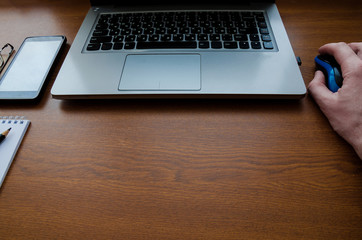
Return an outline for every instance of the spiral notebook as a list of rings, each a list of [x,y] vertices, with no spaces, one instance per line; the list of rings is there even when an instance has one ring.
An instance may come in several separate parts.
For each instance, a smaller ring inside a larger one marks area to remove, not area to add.
[[[10,128],[12,128],[4,140],[0,144],[0,188],[2,184],[14,158],[31,121],[27,120],[22,117],[0,117],[0,133],[1,133]]]

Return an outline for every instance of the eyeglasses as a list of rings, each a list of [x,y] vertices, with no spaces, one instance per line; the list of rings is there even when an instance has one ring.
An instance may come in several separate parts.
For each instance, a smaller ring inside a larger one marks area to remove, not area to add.
[[[0,73],[4,68],[11,56],[14,52],[14,47],[10,44],[8,43],[4,45],[0,51]],[[4,59],[4,55],[5,56],[7,55],[6,59]],[[4,52],[6,53],[3,53]]]

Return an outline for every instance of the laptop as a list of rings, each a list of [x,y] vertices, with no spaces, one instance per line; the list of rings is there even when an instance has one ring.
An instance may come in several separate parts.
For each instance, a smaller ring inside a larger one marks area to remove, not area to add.
[[[295,99],[302,98],[306,93],[305,85],[297,62],[274,0],[223,0],[221,4],[213,4],[200,0],[168,1],[162,0],[142,5],[133,1],[109,0],[90,0],[91,7],[85,18],[51,89],[52,97],[59,99],[124,98],[290,98]]]

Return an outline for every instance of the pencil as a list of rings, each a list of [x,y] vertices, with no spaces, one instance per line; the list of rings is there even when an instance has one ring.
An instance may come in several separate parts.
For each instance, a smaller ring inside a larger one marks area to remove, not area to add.
[[[4,139],[5,139],[9,132],[10,132],[11,128],[8,129],[2,133],[0,135],[0,143],[2,143]]]

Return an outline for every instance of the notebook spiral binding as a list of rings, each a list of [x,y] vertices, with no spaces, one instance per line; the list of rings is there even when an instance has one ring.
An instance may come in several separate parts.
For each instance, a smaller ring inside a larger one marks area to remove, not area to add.
[[[9,123],[13,123],[12,122],[16,124],[18,123],[22,124],[24,120],[26,120],[25,116],[0,116],[0,122],[3,124],[7,122]]]

